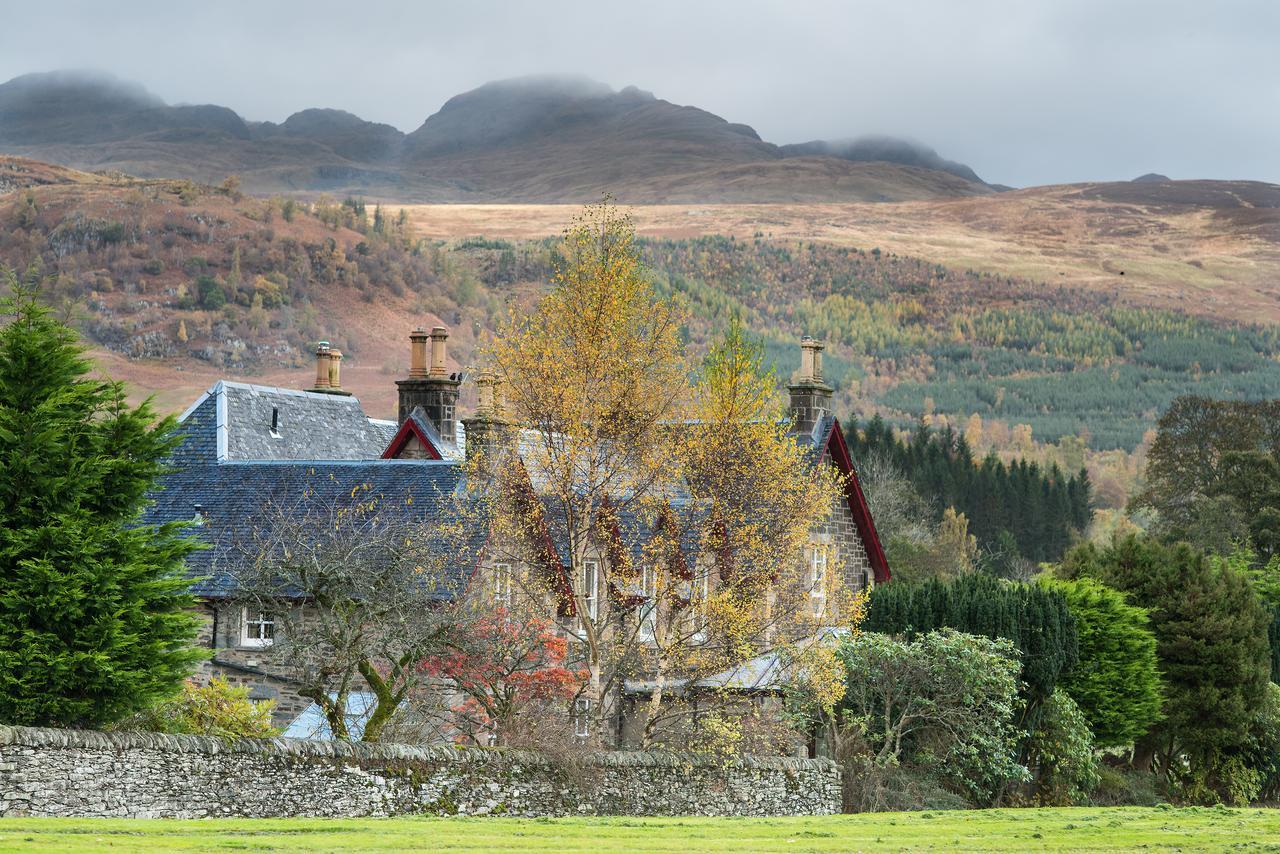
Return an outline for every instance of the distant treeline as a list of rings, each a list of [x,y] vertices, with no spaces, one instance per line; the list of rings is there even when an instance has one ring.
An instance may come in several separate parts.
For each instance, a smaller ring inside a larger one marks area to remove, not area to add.
[[[1091,487],[1086,470],[1067,477],[1056,464],[1045,471],[1037,463],[1020,460],[1006,465],[993,454],[976,461],[964,437],[948,427],[938,432],[921,425],[908,440],[899,439],[878,415],[859,429],[855,422],[847,434],[855,460],[877,453],[886,455],[929,503],[938,520],[949,506],[968,517],[969,530],[985,553],[997,558],[1013,549],[1022,557],[1033,562],[1057,561],[1091,519]]]

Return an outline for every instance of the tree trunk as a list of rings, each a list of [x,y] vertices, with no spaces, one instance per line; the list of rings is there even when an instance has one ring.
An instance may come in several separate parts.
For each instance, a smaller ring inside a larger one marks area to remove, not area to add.
[[[645,751],[652,747],[656,730],[660,708],[663,701],[668,663],[665,654],[659,660],[654,680],[654,686],[647,706],[645,723],[640,748]]]
[[[1135,743],[1132,755],[1131,764],[1135,770],[1144,771],[1153,771],[1153,764],[1157,750],[1155,740],[1151,735],[1138,739]]]

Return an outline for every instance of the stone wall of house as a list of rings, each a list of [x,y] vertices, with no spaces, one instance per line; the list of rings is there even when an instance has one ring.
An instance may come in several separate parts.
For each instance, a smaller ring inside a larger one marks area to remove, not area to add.
[[[268,649],[241,646],[243,609],[230,601],[203,600],[196,609],[201,621],[197,642],[200,647],[213,650],[211,659],[201,662],[194,675],[195,681],[203,684],[215,677],[223,678],[230,684],[248,688],[251,700],[274,700],[273,723],[278,726],[286,726],[313,702],[299,695],[295,684],[287,670],[271,662]]]
[[[834,500],[831,514],[817,527],[815,539],[835,546],[835,567],[840,573],[846,590],[857,592],[873,584],[873,574],[868,556],[846,498],[841,495]]]
[[[831,814],[841,809],[840,770],[826,759],[746,758],[731,763],[700,757],[636,753],[595,753],[566,764],[531,753],[304,741],[282,739],[228,741],[204,737],[0,727],[0,816],[127,817],[342,817],[411,815],[751,815]]]

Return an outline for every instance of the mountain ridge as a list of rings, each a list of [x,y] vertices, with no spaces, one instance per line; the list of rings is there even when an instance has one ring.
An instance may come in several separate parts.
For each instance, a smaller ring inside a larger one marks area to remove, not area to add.
[[[179,177],[213,184],[234,173],[248,192],[305,194],[339,192],[416,202],[582,202],[608,192],[627,202],[889,201],[984,194],[993,191],[970,168],[944,159],[925,146],[887,137],[781,146],[762,140],[754,129],[694,106],[673,104],[633,85],[619,90],[582,75],[542,75],[493,81],[452,97],[410,133],[343,111],[318,106],[297,111],[280,123],[247,121],[225,105],[171,105],[138,84],[93,71],[59,71],[23,75],[0,85],[0,151],[89,171],[116,170],[151,178]]]

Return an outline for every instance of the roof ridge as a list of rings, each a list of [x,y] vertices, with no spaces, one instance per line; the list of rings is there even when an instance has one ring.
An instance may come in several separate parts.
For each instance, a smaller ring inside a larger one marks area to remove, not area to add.
[[[264,392],[303,397],[315,400],[323,400],[337,402],[348,402],[359,405],[359,399],[353,395],[342,395],[276,386],[270,386],[227,380],[219,380],[217,385],[225,388]]]

